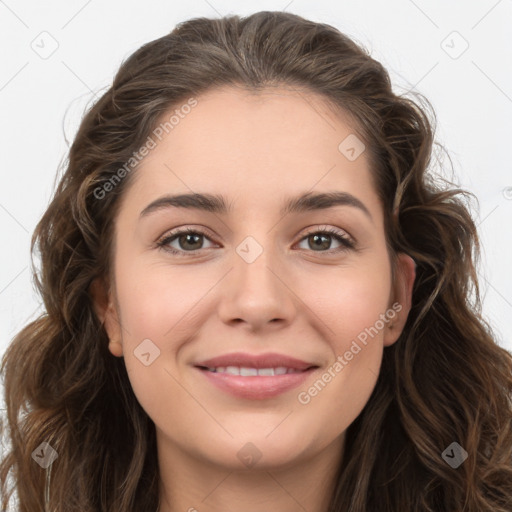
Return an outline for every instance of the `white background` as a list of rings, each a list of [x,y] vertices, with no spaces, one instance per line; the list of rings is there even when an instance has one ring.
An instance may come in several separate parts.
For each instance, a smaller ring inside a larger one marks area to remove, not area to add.
[[[512,272],[510,263],[512,244],[512,170],[510,153],[512,142],[512,0],[453,1],[449,2],[416,0],[368,1],[252,1],[192,0],[184,3],[156,0],[151,2],[82,0],[44,2],[13,0],[0,1],[0,105],[1,161],[0,214],[1,243],[0,264],[0,356],[15,333],[42,311],[32,283],[29,255],[30,237],[50,198],[58,165],[65,155],[85,108],[109,86],[122,61],[143,44],[169,33],[178,22],[194,17],[216,17],[228,14],[246,15],[261,10],[286,10],[316,21],[331,24],[363,44],[390,72],[397,93],[413,89],[424,94],[433,104],[438,119],[437,140],[446,147],[452,159],[458,182],[478,197],[480,208],[476,213],[484,251],[480,270],[485,316],[495,328],[501,345],[512,351]],[[54,44],[59,46],[52,55],[42,58],[35,50],[48,51]],[[465,40],[470,45],[460,56]]]

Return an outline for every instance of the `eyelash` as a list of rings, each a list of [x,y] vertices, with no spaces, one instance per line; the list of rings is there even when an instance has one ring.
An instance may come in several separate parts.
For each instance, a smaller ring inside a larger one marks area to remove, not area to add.
[[[179,250],[172,248],[168,244],[182,235],[191,234],[204,236],[206,238],[211,239],[202,229],[190,228],[179,229],[166,235],[165,237],[158,240],[156,244],[157,248],[181,257],[186,255],[188,253],[193,254],[202,249],[193,250],[189,251]],[[339,231],[333,228],[313,230],[305,234],[299,241],[299,243],[311,235],[318,234],[329,235],[338,241],[343,246],[338,248],[324,251],[311,251],[326,254],[332,254],[350,250],[356,250],[356,245],[353,240],[344,235]]]

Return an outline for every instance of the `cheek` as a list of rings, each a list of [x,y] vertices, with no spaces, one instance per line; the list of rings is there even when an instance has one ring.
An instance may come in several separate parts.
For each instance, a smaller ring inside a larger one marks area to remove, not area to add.
[[[324,382],[328,382],[323,398],[317,401],[318,406],[321,402],[335,404],[345,407],[347,398],[355,410],[362,409],[374,386],[380,367],[383,349],[383,335],[391,316],[388,311],[391,281],[389,268],[381,261],[361,269],[353,268],[340,270],[337,276],[328,280],[328,285],[321,294],[317,288],[313,297],[309,291],[309,301],[313,301],[316,315],[320,318],[325,341],[329,344],[331,354]],[[324,390],[320,382],[316,388]]]
[[[145,264],[136,265],[128,263],[119,267],[119,278],[117,288],[123,316],[124,338],[128,344],[138,343],[145,338],[153,339],[157,345],[165,341],[179,338],[180,333],[190,331],[194,317],[194,310],[212,285],[212,279],[207,280],[201,279],[200,275],[193,271],[181,271],[167,267],[163,265]]]
[[[164,388],[168,391],[173,390],[173,402],[180,402],[180,389],[177,383],[181,378],[176,367],[176,362],[183,347],[187,345],[200,330],[206,316],[211,315],[211,310],[205,311],[204,304],[209,291],[219,280],[218,276],[212,275],[212,271],[205,268],[203,272],[187,267],[172,267],[163,263],[149,262],[143,258],[120,258],[117,263],[116,288],[121,309],[123,354],[129,378],[135,394],[146,411],[158,411],[162,397],[161,393],[155,391]]]
[[[303,280],[304,286],[302,293],[304,297],[308,297],[307,302],[323,322],[325,335],[337,353],[344,352],[353,340],[370,328],[380,319],[380,315],[385,314],[389,304],[391,281],[389,269],[382,259],[374,264],[363,267],[340,268],[338,272],[332,272],[322,280],[317,280],[314,287],[308,280]],[[378,327],[381,332],[383,327],[379,321]],[[320,282],[325,284],[318,286]]]

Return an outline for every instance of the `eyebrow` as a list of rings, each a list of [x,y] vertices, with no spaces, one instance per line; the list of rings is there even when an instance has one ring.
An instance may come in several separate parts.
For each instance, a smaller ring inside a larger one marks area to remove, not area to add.
[[[357,198],[350,193],[337,191],[336,192],[320,193],[307,192],[295,197],[289,198],[280,210],[280,215],[283,216],[292,213],[301,213],[309,211],[322,210],[338,206],[348,206],[356,208],[360,210],[373,221],[371,214],[367,207]],[[141,211],[140,218],[144,217],[156,211],[172,207],[192,209],[205,211],[213,213],[225,214],[231,211],[231,204],[228,206],[224,196],[205,193],[189,193],[191,194],[168,195],[159,198],[152,202]]]

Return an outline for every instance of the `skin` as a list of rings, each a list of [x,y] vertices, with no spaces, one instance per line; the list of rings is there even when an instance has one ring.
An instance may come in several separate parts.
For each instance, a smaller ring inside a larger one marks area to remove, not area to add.
[[[410,257],[399,254],[394,283],[385,238],[382,207],[373,184],[365,152],[351,162],[337,149],[340,142],[355,131],[345,117],[333,113],[319,96],[280,87],[255,95],[238,88],[224,86],[197,97],[198,105],[146,156],[125,194],[115,225],[114,283],[95,282],[92,289],[97,312],[106,325],[112,356],[123,357],[135,395],[156,426],[161,485],[161,512],[180,511],[272,510],[321,512],[326,509],[343,451],[346,430],[363,409],[375,386],[384,348],[396,342],[409,312],[415,265]],[[319,365],[304,385],[271,399],[251,400],[233,397],[211,385],[192,363],[237,350],[252,353],[279,352]],[[366,328],[373,326],[397,302],[402,310],[378,332],[308,404],[300,403],[297,396],[312,385]],[[372,218],[351,205],[282,216],[278,213],[285,199],[306,192],[346,191],[358,198],[367,208]],[[139,219],[141,211],[151,202],[167,193],[221,193],[234,210],[227,215],[181,208],[163,208]],[[178,226],[203,229],[207,235],[196,240],[179,236],[168,244],[184,255],[179,257],[156,247],[156,242]],[[357,250],[347,249],[328,234],[319,247],[309,235],[332,227],[355,241]],[[161,354],[147,367],[133,353],[143,339],[151,339]],[[235,251],[248,235],[261,245],[263,253],[250,264]],[[253,467],[245,466],[236,454],[250,441],[262,456]]]

